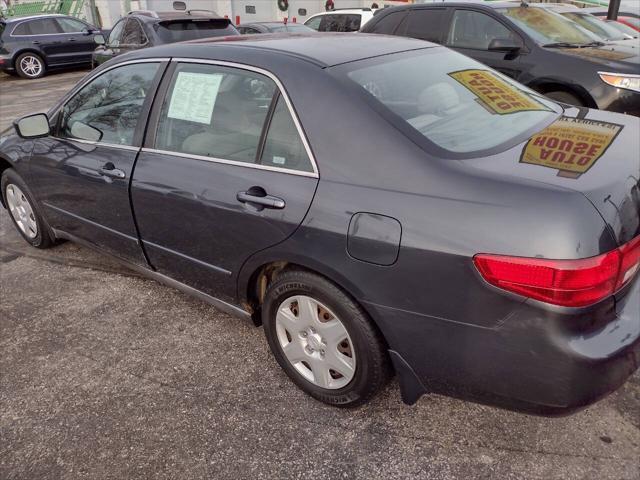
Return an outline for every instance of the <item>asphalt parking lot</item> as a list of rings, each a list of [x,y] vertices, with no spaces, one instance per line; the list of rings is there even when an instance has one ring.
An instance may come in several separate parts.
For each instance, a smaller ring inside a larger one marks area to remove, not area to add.
[[[279,368],[268,349],[262,330],[222,313],[205,304],[124,269],[107,258],[68,242],[46,252],[28,247],[14,229],[5,210],[0,216],[0,479],[141,478],[286,479],[446,479],[463,478],[520,479],[640,479],[640,376],[637,372],[621,390],[588,409],[570,417],[551,419],[524,415],[435,395],[425,396],[412,408],[402,404],[395,381],[368,406],[353,410],[339,410],[316,402],[296,388]],[[87,71],[55,74],[30,82],[0,74],[0,128],[5,128],[16,116],[46,109]]]

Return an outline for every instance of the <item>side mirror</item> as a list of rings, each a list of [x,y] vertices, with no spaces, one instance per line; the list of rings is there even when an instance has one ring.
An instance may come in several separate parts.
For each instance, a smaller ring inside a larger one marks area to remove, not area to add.
[[[187,8],[186,3],[183,1],[174,1],[173,4],[173,9],[176,10],[181,11],[185,11]]]
[[[45,137],[50,134],[49,120],[46,114],[42,113],[39,113],[23,117],[14,122],[14,127],[17,133],[21,138],[30,139]]]
[[[70,132],[73,137],[78,139],[83,140],[94,142],[100,141],[103,135],[102,131],[94,127],[79,121],[75,121],[71,126]]]
[[[103,45],[107,42],[102,34],[96,34],[94,37],[94,42],[98,45]]]
[[[521,46],[517,42],[510,38],[495,38],[490,41],[488,48],[489,51],[494,51],[509,52],[514,53],[520,50]]]

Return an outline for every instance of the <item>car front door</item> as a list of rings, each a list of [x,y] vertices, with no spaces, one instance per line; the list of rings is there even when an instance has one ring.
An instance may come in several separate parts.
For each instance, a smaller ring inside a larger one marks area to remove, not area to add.
[[[235,294],[235,278],[245,260],[254,253],[285,240],[301,223],[311,203],[318,180],[317,167],[288,97],[273,75],[250,67],[232,67],[209,63],[173,62],[173,70],[167,73],[154,107],[144,148],[137,161],[131,188],[132,201],[143,246],[151,264],[159,271],[181,282],[225,301],[233,301]]]
[[[96,46],[93,33],[90,33],[88,26],[82,22],[73,18],[61,17],[57,17],[56,20],[64,34],[65,38],[64,40],[68,54],[67,61],[70,63],[89,63],[91,60],[91,55]]]
[[[104,45],[98,46],[95,50],[93,56],[95,65],[99,65],[118,55],[123,52],[120,46],[122,42],[123,34],[125,25],[128,19],[127,18],[123,18],[114,25],[107,38]]]
[[[520,36],[494,17],[482,12],[466,9],[456,9],[453,14],[446,42],[447,46],[513,78],[518,79],[522,73],[523,65],[520,60],[524,52],[524,43]],[[509,39],[520,45],[522,49],[517,52],[491,51],[489,45],[493,39]]]
[[[96,245],[119,257],[142,265],[146,263],[139,244],[129,200],[129,185],[135,161],[141,146],[141,140],[152,98],[165,65],[159,61],[138,61],[107,69],[91,79],[67,100],[52,121],[56,122],[52,135],[35,141],[30,164],[30,173],[34,190],[45,210],[46,217],[51,227]]]

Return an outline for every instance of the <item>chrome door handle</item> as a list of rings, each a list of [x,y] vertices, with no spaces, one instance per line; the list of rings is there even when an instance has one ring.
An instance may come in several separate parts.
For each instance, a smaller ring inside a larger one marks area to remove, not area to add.
[[[242,203],[248,203],[261,206],[265,208],[276,209],[284,209],[286,205],[285,201],[282,199],[274,196],[268,195],[257,195],[249,191],[244,191],[242,192],[238,192],[237,196],[237,200]]]
[[[109,177],[119,179],[123,179],[127,177],[124,171],[119,169],[115,168],[114,164],[108,161],[104,166],[100,168],[99,172],[103,175]]]

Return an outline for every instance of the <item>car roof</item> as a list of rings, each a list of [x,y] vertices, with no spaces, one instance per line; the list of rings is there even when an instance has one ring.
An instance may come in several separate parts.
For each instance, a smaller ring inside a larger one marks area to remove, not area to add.
[[[343,9],[336,9],[328,11],[321,12],[314,15],[311,17],[333,14],[361,14],[367,12],[374,12],[369,8],[345,8]]]
[[[67,15],[59,14],[41,14],[37,15],[32,15],[15,17],[1,18],[6,24],[19,22],[21,21],[37,19],[42,18],[65,17],[70,18],[74,18],[76,17],[71,17]]]
[[[272,34],[217,37],[193,40],[186,42],[165,45],[149,49],[142,49],[137,57],[152,56],[184,57],[187,50],[186,57],[209,60],[215,60],[218,47],[231,47],[235,49],[253,51],[260,50],[305,60],[322,67],[326,67],[368,58],[406,51],[437,47],[442,48],[432,43],[405,37],[357,33],[314,32],[312,33],[276,33]],[[238,51],[237,58],[241,62],[241,51]]]

